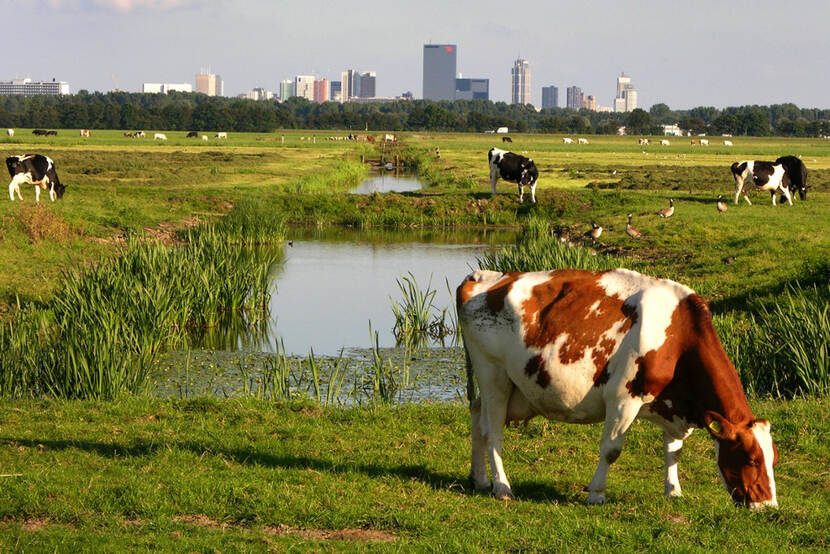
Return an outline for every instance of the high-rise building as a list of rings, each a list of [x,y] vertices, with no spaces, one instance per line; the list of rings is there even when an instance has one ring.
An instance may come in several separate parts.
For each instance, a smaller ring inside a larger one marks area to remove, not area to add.
[[[531,78],[529,61],[524,59],[517,59],[514,64],[511,70],[512,83],[511,90],[511,104],[527,104],[531,103]]]
[[[617,112],[630,112],[637,108],[637,93],[631,81],[631,77],[623,73],[617,78],[616,95],[613,109]]]
[[[315,77],[312,75],[296,75],[294,81],[294,96],[306,98],[312,102],[314,99],[314,87]]]
[[[177,92],[193,92],[193,86],[189,83],[143,83],[142,88],[142,93],[167,93],[176,91]]]
[[[221,78],[221,76],[204,71],[202,73],[196,74],[195,78],[196,86],[196,92],[205,94],[209,96],[224,96],[224,84]]]
[[[425,44],[423,50],[423,99],[439,101],[444,100],[452,101],[455,99],[456,81],[457,48],[455,44]]]
[[[33,81],[29,78],[15,79],[9,81],[0,81],[0,95],[11,95],[34,96],[46,95],[53,96],[70,94],[69,83],[62,81]]]
[[[315,80],[313,86],[313,101],[317,103],[322,103],[329,100],[329,81],[325,78],[319,80]]]
[[[369,72],[365,72],[360,75],[360,81],[359,90],[357,96],[363,98],[371,98],[376,96],[376,74],[373,70]]]
[[[357,70],[349,69],[341,73],[341,102],[345,102],[352,98],[360,96],[360,89],[361,81],[360,74]]]
[[[294,84],[293,80],[289,79],[284,79],[280,84],[280,90],[279,95],[281,101],[285,101],[289,98],[294,96]]]
[[[471,100],[476,99],[489,100],[489,79],[479,78],[457,78],[455,82],[455,99]]]
[[[566,109],[578,110],[582,108],[582,97],[583,96],[581,88],[576,86],[571,86],[566,89]]]
[[[593,95],[587,95],[583,97],[582,107],[592,111],[596,111],[597,107],[596,97]]]
[[[549,109],[558,107],[558,87],[552,85],[547,87],[542,87],[542,109]]]
[[[331,101],[340,102],[341,100],[341,81],[330,81],[329,84],[330,95],[329,98]]]
[[[249,99],[258,101],[265,100],[269,100],[273,98],[273,94],[271,91],[267,90],[262,87],[254,87],[250,92],[243,96]]]

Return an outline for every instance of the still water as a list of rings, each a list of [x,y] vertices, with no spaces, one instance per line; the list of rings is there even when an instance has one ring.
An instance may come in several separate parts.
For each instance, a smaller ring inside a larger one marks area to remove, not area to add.
[[[379,175],[371,177],[362,182],[359,186],[351,190],[350,193],[355,194],[365,194],[395,192],[410,192],[420,190],[425,186],[412,175],[402,176],[392,172],[383,171]]]

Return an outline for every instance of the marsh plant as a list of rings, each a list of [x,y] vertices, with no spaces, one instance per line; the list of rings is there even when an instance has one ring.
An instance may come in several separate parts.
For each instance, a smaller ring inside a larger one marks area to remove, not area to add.
[[[447,309],[439,310],[435,305],[435,297],[438,291],[432,288],[431,276],[424,290],[420,287],[414,275],[410,272],[396,280],[401,296],[400,300],[393,300],[390,296],[390,301],[395,321],[393,331],[397,344],[412,347],[422,346],[426,344],[428,338],[435,340],[442,340],[446,337],[455,333],[452,316]]]

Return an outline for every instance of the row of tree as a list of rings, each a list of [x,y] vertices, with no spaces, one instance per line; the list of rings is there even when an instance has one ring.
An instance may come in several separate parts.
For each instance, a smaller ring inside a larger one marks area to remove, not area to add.
[[[688,110],[671,110],[666,104],[655,104],[648,111],[640,109],[624,114],[555,108],[538,111],[530,105],[517,105],[481,100],[438,102],[418,100],[380,104],[334,103],[315,104],[302,98],[291,98],[284,102],[212,97],[196,93],[149,94],[117,92],[107,94],[82,91],[75,95],[48,97],[0,96],[0,127],[122,129],[143,129],[252,131],[265,132],[280,128],[461,131],[480,132],[506,126],[518,132],[528,131],[549,133],[614,134],[624,125],[628,134],[662,134],[662,124],[677,124],[683,129],[694,133],[745,135],[830,136],[830,110],[797,108],[794,104],[730,107],[723,109],[699,107]]]

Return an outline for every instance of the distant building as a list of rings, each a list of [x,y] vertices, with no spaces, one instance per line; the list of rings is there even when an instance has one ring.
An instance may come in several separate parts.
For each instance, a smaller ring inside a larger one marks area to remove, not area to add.
[[[423,48],[423,99],[438,101],[444,100],[451,101],[455,100],[456,80],[457,48],[455,44],[426,44]]]
[[[248,93],[244,96],[249,99],[259,101],[264,100],[268,100],[272,99],[274,95],[271,91],[267,90],[262,87],[255,87]]]
[[[455,99],[471,100],[476,99],[489,100],[489,79],[477,78],[457,78],[455,82]]]
[[[306,98],[307,100],[314,101],[314,87],[315,77],[312,75],[297,75],[294,79],[294,96]]]
[[[280,90],[279,95],[282,102],[294,96],[294,84],[293,80],[285,79],[280,84]]]
[[[178,92],[193,92],[193,86],[189,83],[143,83],[142,88],[142,93],[167,93],[175,91]]]
[[[205,94],[209,96],[224,96],[224,84],[221,78],[221,76],[207,72],[203,72],[195,76],[196,88],[196,92]]]
[[[321,103],[325,102],[329,100],[329,84],[328,79],[324,78],[322,79],[314,81],[313,90],[313,101],[317,103]]]
[[[583,96],[581,88],[576,86],[571,86],[566,89],[566,109],[578,110],[582,108],[582,97]]]
[[[522,59],[517,59],[514,64],[511,70],[511,104],[527,104],[531,103],[531,78],[529,61]]]
[[[614,112],[630,112],[637,108],[637,93],[631,81],[631,77],[621,73],[620,77],[617,78],[616,95],[614,103]]]
[[[549,109],[558,107],[558,87],[552,85],[547,87],[542,87],[542,109]]]
[[[597,111],[597,106],[596,97],[593,95],[588,95],[583,97],[583,107],[589,110],[593,111]]]
[[[340,101],[345,102],[352,98],[359,96],[361,83],[360,74],[357,70],[351,69],[347,69],[341,73],[341,94]]]
[[[382,104],[395,102],[399,101],[403,101],[412,100],[412,97],[400,96],[394,97],[356,97],[349,100],[350,103],[359,104]]]
[[[670,125],[662,125],[663,135],[668,136],[684,136],[684,132],[679,126],[678,124],[674,124]]]
[[[329,98],[331,101],[340,102],[341,100],[341,81],[329,81]]]
[[[66,95],[70,94],[70,90],[68,82],[62,81],[33,81],[29,78],[15,79],[9,81],[0,81],[0,95],[6,96],[11,95],[34,96],[51,96]]]
[[[376,74],[373,70],[368,72],[365,72],[360,75],[360,82],[357,96],[361,98],[371,98],[376,96]]]

